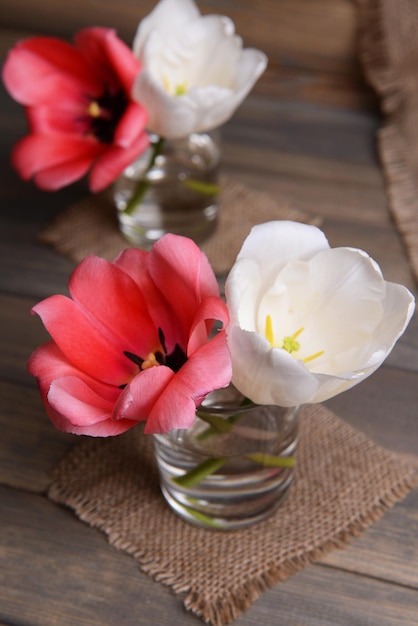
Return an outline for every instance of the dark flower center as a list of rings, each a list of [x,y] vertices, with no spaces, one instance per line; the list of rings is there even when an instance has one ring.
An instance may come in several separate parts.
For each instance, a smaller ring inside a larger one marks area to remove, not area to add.
[[[166,347],[164,334],[162,329],[158,329],[159,339],[160,339],[161,349],[149,354],[144,358],[128,351],[124,351],[124,355],[137,365],[141,371],[159,365],[165,365],[175,372],[178,372],[187,360],[187,356],[185,352],[177,342],[172,352],[168,354]]]
[[[112,92],[108,88],[99,98],[92,100],[88,108],[88,112],[90,117],[90,131],[101,143],[112,143],[113,141],[116,128],[128,105],[128,98],[123,90]]]

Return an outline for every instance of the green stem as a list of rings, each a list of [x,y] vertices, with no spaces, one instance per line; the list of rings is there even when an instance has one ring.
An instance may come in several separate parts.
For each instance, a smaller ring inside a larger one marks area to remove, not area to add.
[[[208,476],[213,474],[219,469],[228,461],[228,457],[213,458],[215,457],[206,460],[181,476],[171,479],[174,483],[182,487],[188,488],[193,487],[199,483]],[[244,456],[249,460],[266,467],[285,468],[291,468],[295,466],[296,460],[294,456],[286,457],[282,456],[266,455],[262,453],[251,453]]]
[[[154,165],[157,157],[161,154],[164,143],[164,138],[160,137],[153,145],[151,157],[148,165],[146,169],[143,173],[142,177],[137,186],[126,207],[123,211],[126,215],[132,215],[136,207],[140,203],[148,188],[149,184],[147,179],[147,175]]]
[[[179,505],[185,510],[187,514],[191,516],[197,521],[201,523],[205,526],[216,528],[222,528],[222,525],[203,513],[192,508],[184,504],[176,503]]]
[[[209,196],[218,195],[220,192],[220,186],[215,184],[209,183],[205,183],[195,179],[187,178],[181,181],[184,186],[189,189],[198,193]]]
[[[231,417],[226,419],[220,417],[214,414],[207,413],[197,410],[196,415],[203,421],[209,424],[209,428],[197,435],[196,439],[200,441],[204,440],[213,435],[222,433],[226,433],[230,431],[234,423],[231,421]]]
[[[237,413],[225,419],[213,413],[208,413],[202,409],[198,409],[196,414],[200,419],[208,424],[208,428],[203,431],[196,436],[196,441],[203,441],[213,436],[217,435],[226,434],[230,432],[243,415],[243,413]],[[172,479],[173,482],[182,487],[189,488],[196,485],[208,476],[215,473],[219,469],[228,461],[228,457],[223,457],[217,458],[213,457],[207,459],[183,475]],[[245,455],[246,459],[265,467],[286,468],[294,468],[296,461],[295,456],[280,456],[270,455],[257,452]],[[253,403],[245,397],[240,406],[246,406]],[[253,429],[256,434],[259,431]],[[246,436],[250,436],[247,431]],[[243,431],[244,427],[239,430]]]
[[[173,482],[180,486],[188,488],[194,486],[200,482],[206,477],[214,473],[227,462],[227,458],[209,458],[188,472],[181,476],[172,479]]]
[[[197,409],[196,415],[203,421],[209,424],[209,428],[208,428],[197,435],[196,440],[199,441],[203,441],[214,435],[221,433],[229,432],[234,424],[240,420],[243,416],[243,413],[238,413],[226,418],[221,418],[214,414],[208,413],[202,409]],[[248,406],[254,404],[248,398],[244,398],[240,404],[241,407]]]
[[[291,468],[295,466],[296,460],[294,456],[287,456],[289,457],[281,456],[268,455],[261,453],[253,453],[246,455],[247,459],[267,467]]]

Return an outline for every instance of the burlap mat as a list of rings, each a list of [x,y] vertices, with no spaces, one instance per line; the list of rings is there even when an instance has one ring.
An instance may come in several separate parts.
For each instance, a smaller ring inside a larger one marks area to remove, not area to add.
[[[277,201],[267,193],[250,189],[238,181],[223,176],[221,182],[220,209],[217,229],[213,235],[201,244],[201,248],[207,255],[216,274],[224,274],[231,268],[242,244],[253,225],[271,220],[284,219],[318,224],[319,220]],[[78,262],[91,252],[112,261],[121,250],[130,246],[118,231],[116,210],[108,193],[88,197],[64,211],[39,235],[42,241],[51,245],[57,250]]]
[[[403,0],[399,2],[392,0],[357,0],[359,6],[361,34],[360,39],[360,54],[368,79],[379,95],[385,120],[378,136],[379,150],[386,178],[391,212],[399,230],[403,236],[413,272],[418,281],[418,2],[414,0]]]
[[[215,626],[229,623],[251,605],[267,587],[285,579],[334,548],[341,547],[382,516],[387,509],[404,497],[416,482],[416,468],[375,444],[320,405],[305,407],[302,412],[296,478],[286,501],[274,515],[260,524],[244,530],[229,532],[196,528],[179,519],[166,505],[159,491],[157,472],[152,450],[152,439],[138,428],[116,438],[102,439],[84,439],[55,470],[48,496],[54,501],[72,507],[81,519],[105,532],[110,543],[133,556],[143,571],[170,587],[183,598],[185,607]]]

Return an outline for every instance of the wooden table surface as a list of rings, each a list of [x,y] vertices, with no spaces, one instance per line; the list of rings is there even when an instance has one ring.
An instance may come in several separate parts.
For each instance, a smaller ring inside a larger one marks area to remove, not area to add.
[[[50,294],[64,292],[74,264],[37,240],[37,235],[53,216],[86,193],[83,183],[50,195],[20,180],[9,165],[10,149],[26,128],[23,110],[0,88],[0,260],[0,348],[1,403],[0,420],[0,626],[126,626],[155,625],[198,626],[200,620],[184,610],[180,599],[165,587],[140,572],[132,558],[108,545],[104,535],[79,521],[71,511],[50,502],[45,495],[52,466],[80,439],[56,431],[43,411],[34,380],[26,373],[26,358],[47,337],[38,319],[30,316],[30,306]],[[383,178],[376,154],[375,134],[380,122],[376,110],[357,106],[356,98],[319,98],[312,87],[304,97],[297,83],[288,82],[288,92],[267,76],[224,128],[224,169],[253,188],[265,190],[293,206],[323,219],[322,226],[333,246],[348,245],[365,249],[380,263],[386,278],[416,290],[400,238],[389,216]],[[414,490],[348,548],[332,552],[328,557],[269,590],[237,621],[236,626],[264,625],[309,626],[418,626],[418,490]],[[384,365],[369,380],[327,403],[335,412],[383,446],[418,459],[418,327],[416,317]],[[15,33],[0,33],[1,56],[16,37]]]

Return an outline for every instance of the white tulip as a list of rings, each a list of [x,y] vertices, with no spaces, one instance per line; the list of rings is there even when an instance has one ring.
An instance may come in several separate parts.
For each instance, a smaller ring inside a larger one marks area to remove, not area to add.
[[[233,367],[233,384],[255,403],[288,406],[321,402],[356,385],[371,374],[380,366],[408,325],[414,310],[414,297],[404,286],[384,281],[379,265],[363,251],[351,248],[330,248],[324,234],[316,227],[288,221],[276,221],[255,226],[244,243],[226,282],[226,296],[231,318],[227,332]]]
[[[138,76],[133,89],[133,97],[147,109],[149,115],[148,130],[168,139],[178,139],[195,132],[202,132],[216,128],[228,120],[247,95],[267,65],[267,59],[263,52],[253,49],[243,49],[242,39],[236,35],[233,22],[227,17],[212,15],[201,16],[193,0],[161,0],[150,14],[140,22],[134,41],[133,49],[143,68]]]

